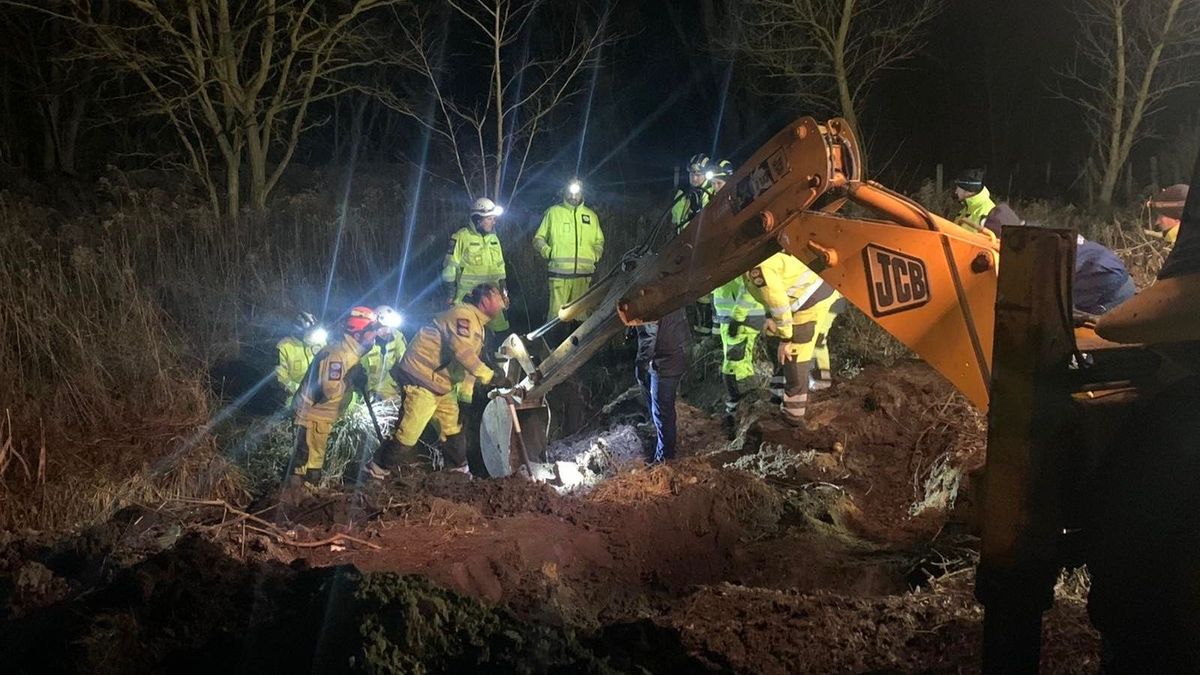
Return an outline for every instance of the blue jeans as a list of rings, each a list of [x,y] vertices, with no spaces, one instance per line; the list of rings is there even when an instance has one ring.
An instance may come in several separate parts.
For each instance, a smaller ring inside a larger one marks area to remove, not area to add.
[[[637,377],[642,390],[643,400],[648,409],[656,430],[657,438],[655,450],[650,460],[656,462],[674,458],[676,446],[676,411],[675,406],[680,377],[662,377],[648,364],[637,364],[636,369]]]

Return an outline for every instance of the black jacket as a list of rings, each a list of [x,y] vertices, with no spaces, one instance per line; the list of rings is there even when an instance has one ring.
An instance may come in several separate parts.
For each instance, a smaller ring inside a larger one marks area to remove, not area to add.
[[[643,324],[637,327],[638,348],[636,360],[637,364],[644,367],[652,363],[654,371],[663,377],[680,377],[688,367],[688,357],[691,334],[689,323],[684,309],[680,308],[654,323]]]

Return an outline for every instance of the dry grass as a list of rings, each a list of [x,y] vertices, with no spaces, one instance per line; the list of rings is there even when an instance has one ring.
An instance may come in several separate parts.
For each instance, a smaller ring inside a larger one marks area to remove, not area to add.
[[[766,525],[777,522],[782,509],[779,493],[751,474],[714,467],[700,457],[667,464],[661,464],[646,468],[637,468],[623,472],[600,483],[586,496],[589,501],[613,504],[640,504],[656,502],[677,496],[686,490],[696,487],[711,491],[714,499],[727,504],[732,513],[738,514],[738,519],[747,523]]]
[[[178,495],[203,496],[202,489],[219,489],[223,479],[206,477],[220,464],[215,432],[252,468],[248,487],[257,492],[276,482],[292,446],[289,424],[248,420],[235,408],[228,417],[252,433],[229,434],[209,427],[218,406],[206,374],[214,364],[235,362],[255,380],[268,374],[255,354],[267,354],[298,310],[320,311],[328,292],[327,322],[355,303],[397,303],[418,321],[438,306],[436,283],[448,234],[465,224],[466,198],[454,190],[428,185],[417,214],[394,170],[358,172],[349,202],[339,205],[342,176],[338,170],[310,179],[310,188],[279,197],[267,213],[245,215],[236,223],[217,220],[168,177],[144,176],[135,181],[112,169],[90,193],[81,187],[71,211],[60,211],[11,192],[0,193],[0,364],[13,384],[0,395],[0,522],[45,526],[99,517],[126,501]],[[515,209],[500,227],[512,278],[522,283],[524,306],[510,312],[516,323],[540,324],[545,302],[544,263],[528,244],[541,216],[537,209]],[[337,429],[326,476],[333,480],[374,447],[374,432],[367,417],[358,415]],[[647,227],[631,209],[613,210],[599,205],[607,229],[611,264]],[[406,268],[403,298],[395,299],[402,260]],[[166,457],[173,457],[170,471],[155,468]],[[408,237],[410,223],[419,235]]]
[[[115,241],[64,246],[35,232],[40,213],[26,204],[0,201],[0,365],[11,383],[0,394],[4,416],[0,434],[0,527],[21,526],[54,529],[101,518],[127,503],[180,494],[236,493],[236,479],[228,474],[204,428],[212,413],[205,375],[198,363],[187,357],[164,312],[135,276],[132,249]]]

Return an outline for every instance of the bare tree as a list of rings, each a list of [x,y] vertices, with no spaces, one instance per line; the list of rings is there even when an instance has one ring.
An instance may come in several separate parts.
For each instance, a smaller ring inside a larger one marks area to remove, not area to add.
[[[206,188],[214,211],[236,216],[241,207],[243,169],[249,174],[248,197],[252,207],[262,209],[295,154],[302,133],[313,125],[313,105],[357,87],[351,80],[354,72],[377,64],[375,47],[364,27],[382,9],[403,4],[403,0],[126,0],[121,19],[109,22],[94,14],[91,0],[74,0],[76,20],[88,29],[89,38],[82,51],[85,56],[108,62],[140,83],[151,100],[148,112],[166,117],[183,150],[186,164]]]
[[[0,56],[10,68],[11,85],[4,92],[7,97],[15,93],[31,105],[41,129],[41,164],[44,171],[58,170],[70,175],[76,172],[78,142],[88,109],[89,100],[95,96],[97,85],[95,68],[69,58],[63,45],[68,43],[77,26],[72,22],[54,14],[13,6],[0,6]],[[49,6],[54,7],[54,1],[48,1]]]
[[[882,74],[912,57],[923,45],[923,32],[927,25],[943,8],[943,0],[742,0],[737,5],[737,31],[730,48],[752,66],[770,77],[761,92],[788,98],[815,112],[839,113],[857,129],[859,115],[866,95]]]
[[[1171,94],[1200,84],[1200,75],[1195,71],[1200,53],[1200,6],[1189,0],[1080,0],[1074,11],[1081,27],[1076,61],[1060,73],[1055,92],[1080,105],[1093,145],[1091,161],[1098,186],[1094,200],[1103,205],[1111,204],[1116,185],[1134,146],[1151,132],[1153,119]]]
[[[593,11],[584,3],[573,4],[571,15],[558,18],[556,31],[532,31],[536,13],[547,5],[539,0],[447,0],[449,23],[445,30],[430,31],[431,13],[415,13],[402,22],[409,42],[419,54],[416,70],[434,99],[433,115],[405,100],[391,99],[394,108],[420,122],[449,148],[462,184],[471,196],[485,195],[502,200],[516,193],[537,155],[537,147],[543,135],[555,127],[557,117],[582,90],[582,75],[598,65],[603,48],[615,40],[604,31],[607,15]],[[481,65],[480,73],[454,72],[442,57],[449,34],[474,36],[472,61]]]

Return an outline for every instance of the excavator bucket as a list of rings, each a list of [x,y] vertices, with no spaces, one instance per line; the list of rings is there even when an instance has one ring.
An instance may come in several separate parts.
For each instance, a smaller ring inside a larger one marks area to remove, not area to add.
[[[549,407],[542,401],[522,407],[502,397],[497,397],[489,402],[483,413],[480,430],[480,444],[483,463],[490,478],[501,478],[519,471],[524,467],[532,477],[537,478],[536,465],[544,463],[550,417]]]
[[[542,398],[523,397],[519,389],[497,392],[484,409],[480,427],[480,444],[482,461],[490,478],[506,477],[524,467],[531,479],[538,477],[535,465],[544,462],[551,411]],[[527,347],[518,335],[513,334],[506,339],[496,355],[499,366],[511,381],[527,380],[535,375],[536,369]]]

